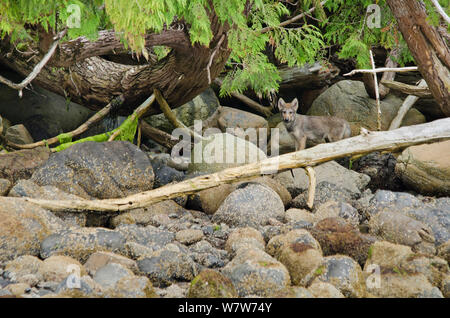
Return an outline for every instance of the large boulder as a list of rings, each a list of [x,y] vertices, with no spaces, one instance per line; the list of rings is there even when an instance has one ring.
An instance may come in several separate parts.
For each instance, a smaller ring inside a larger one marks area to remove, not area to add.
[[[422,194],[450,196],[450,140],[436,143],[414,146],[405,149],[397,159],[397,163],[394,170],[399,174],[404,184],[416,191]]]
[[[0,197],[0,262],[11,260],[22,255],[31,255],[35,256],[39,255],[41,243],[47,237],[57,231],[61,230],[66,226],[63,221],[50,212],[30,203],[18,198],[10,198]]]
[[[223,202],[217,211],[212,217],[212,221],[218,223],[222,222],[230,226],[237,227],[251,227],[258,228],[268,224],[270,219],[273,218],[282,221],[284,217],[284,205],[277,193],[270,188],[260,184],[248,183],[241,186],[230,194]]]
[[[119,141],[100,143],[89,141],[74,145],[67,149],[52,155],[47,162],[34,173],[31,179],[38,185],[52,185],[64,191],[87,199],[96,198],[102,199],[123,197],[133,194],[152,189],[154,177],[153,169],[148,156],[133,144],[123,141]]]
[[[178,120],[187,126],[191,126],[194,125],[194,120],[204,120],[211,116],[220,105],[218,100],[214,92],[211,88],[209,88],[189,102],[177,108],[173,109],[173,111]],[[164,131],[170,134],[175,128],[166,118],[163,113],[145,118],[145,121],[153,127]]]
[[[191,161],[188,167],[188,172],[212,173],[220,171],[231,167],[235,167],[250,163],[253,163],[267,158],[266,154],[254,144],[250,142],[227,133],[222,134],[214,134],[208,137],[204,140],[196,144],[191,154]]]
[[[313,103],[307,114],[307,115],[326,116],[334,116],[345,119],[349,122],[352,129],[352,135],[358,135],[361,127],[373,130],[377,130],[377,113],[376,100],[369,97],[365,89],[363,82],[358,81],[344,80],[336,83],[319,96]],[[391,94],[390,94],[380,103],[381,113],[381,130],[387,130],[392,120],[396,115],[404,100]],[[404,125],[411,125],[425,123],[425,117],[416,110],[411,108],[407,113],[402,123]]]

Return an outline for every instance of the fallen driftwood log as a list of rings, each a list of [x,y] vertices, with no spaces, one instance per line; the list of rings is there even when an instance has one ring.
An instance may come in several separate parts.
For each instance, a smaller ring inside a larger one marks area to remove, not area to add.
[[[141,207],[145,207],[157,202],[173,198],[182,195],[190,194],[226,183],[230,183],[244,179],[250,179],[263,174],[268,174],[290,169],[315,165],[328,161],[347,156],[351,156],[369,153],[376,151],[395,151],[414,145],[438,141],[450,138],[450,117],[424,124],[399,128],[391,131],[373,132],[368,131],[364,134],[332,143],[320,144],[311,148],[270,158],[257,162],[223,170],[223,171],[190,179],[174,184],[167,185],[156,189],[117,199],[95,200],[72,200],[58,201],[22,198],[26,201],[52,211],[92,211],[103,212],[124,211]]]

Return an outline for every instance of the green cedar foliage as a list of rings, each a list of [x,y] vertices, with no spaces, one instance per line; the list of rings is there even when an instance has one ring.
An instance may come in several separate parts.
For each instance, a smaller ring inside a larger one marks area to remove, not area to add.
[[[160,32],[176,20],[183,21],[188,25],[188,31],[192,44],[208,46],[213,36],[208,17],[209,10],[214,10],[221,22],[230,24],[231,28],[228,34],[228,45],[232,52],[226,67],[226,75],[221,88],[221,95],[243,91],[250,88],[259,93],[266,94],[273,89],[277,90],[281,79],[276,66],[270,62],[265,52],[268,48],[272,48],[277,61],[292,66],[301,66],[306,63],[322,59],[327,47],[338,45],[340,58],[354,58],[359,68],[369,66],[369,49],[373,46],[380,46],[390,49],[396,47],[401,47],[400,64],[411,62],[412,58],[403,40],[385,0],[330,0],[322,7],[319,0],[299,0],[296,9],[286,1],[264,0],[248,0],[251,6],[248,16],[244,15],[247,0],[0,0],[0,37],[8,35],[20,50],[26,49],[26,41],[38,39],[32,37],[29,26],[41,24],[45,29],[61,30],[74,13],[68,6],[75,4],[80,8],[81,19],[80,28],[71,28],[64,40],[84,36],[94,40],[98,30],[114,28],[121,36],[123,43],[137,54],[148,58],[149,53],[144,46],[144,34],[150,32]],[[381,28],[369,28],[366,23],[366,7],[374,2],[381,7]],[[307,10],[315,6],[316,10],[293,25],[280,26],[280,22],[291,16]],[[431,23],[437,24],[439,16],[429,0],[425,0]],[[158,46],[151,49],[158,59],[164,58],[171,51],[165,47]],[[449,12],[449,0],[441,0],[441,5]],[[259,31],[265,27],[270,27],[270,31],[263,33]]]

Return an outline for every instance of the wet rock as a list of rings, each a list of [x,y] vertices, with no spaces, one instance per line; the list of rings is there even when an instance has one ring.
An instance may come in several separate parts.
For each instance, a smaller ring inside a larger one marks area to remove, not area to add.
[[[22,255],[38,255],[41,243],[46,237],[65,227],[64,222],[50,212],[30,203],[18,198],[12,198],[0,197],[0,247],[0,262],[11,260]]]
[[[309,276],[305,277],[304,282],[311,281],[310,279],[313,278],[313,282],[318,281],[329,283],[333,285],[346,297],[358,298],[365,297],[366,293],[366,288],[365,283],[360,265],[354,260],[347,256],[335,255],[324,257],[322,262]]]
[[[329,283],[318,281],[314,281],[314,282],[307,290],[316,298],[345,298],[345,296],[333,285]]]
[[[231,280],[217,271],[209,269],[205,269],[198,274],[191,282],[187,297],[192,298],[237,298],[238,296],[235,288]]]
[[[6,131],[5,138],[7,141],[17,144],[29,144],[34,142],[34,140],[25,126],[21,124],[20,124],[9,127]]]
[[[84,267],[88,273],[92,276],[94,276],[98,269],[111,263],[119,264],[130,270],[135,273],[139,272],[138,271],[137,265],[135,261],[124,256],[109,252],[96,252],[91,255],[84,265]]]
[[[38,167],[42,166],[49,158],[50,154],[51,154],[50,150],[45,147],[39,147],[32,149],[28,149],[17,151],[12,152],[4,154],[0,154],[0,178],[4,178],[9,180],[13,184],[17,181],[21,179],[29,179]]]
[[[395,167],[398,160],[390,153],[373,152],[360,158],[353,162],[352,167],[355,171],[368,175],[370,177],[370,181],[367,187],[374,191],[381,189],[394,191],[398,191],[403,188],[403,184],[400,178],[395,172]]]
[[[217,211],[212,217],[212,221],[217,223],[224,222],[230,226],[239,227],[245,227],[247,226],[257,228],[268,224],[271,217],[281,221],[284,217],[284,205],[277,193],[271,189],[263,185],[250,183],[246,186],[237,189],[230,194],[223,202]]]
[[[399,174],[404,184],[422,194],[450,196],[450,140],[436,143],[407,147],[398,158],[395,168],[396,173]]]
[[[44,260],[39,269],[38,274],[46,281],[53,281],[60,282],[68,276],[72,274],[81,275],[85,275],[86,271],[83,265],[73,258],[61,255],[54,255]]]
[[[183,172],[169,166],[163,160],[159,160],[155,158],[151,161],[153,169],[155,175],[154,188],[157,188],[172,182],[178,182],[184,180],[185,176]]]
[[[0,178],[0,196],[6,196],[8,193],[11,187],[11,182],[9,180]]]
[[[358,262],[362,266],[363,266],[368,256],[370,247],[377,239],[373,236],[361,234],[358,229],[341,218],[327,218],[317,223],[310,231],[312,235],[319,243],[325,256],[328,256],[338,254],[348,255]]]
[[[123,141],[117,141],[105,143],[92,142],[88,141],[74,145],[69,148],[52,155],[48,161],[33,174],[32,180],[39,185],[53,185],[64,191],[87,199],[96,198],[100,199],[117,198],[152,189],[154,178],[153,170],[148,156],[133,144]]]
[[[45,238],[42,242],[40,252],[40,256],[44,259],[56,254],[69,256],[83,263],[86,262],[91,254],[100,251],[119,252],[125,243],[126,239],[122,233],[102,228],[73,228],[61,231],[60,231]]]
[[[265,242],[263,237],[261,233],[253,228],[249,227],[239,228],[233,230],[229,236],[226,242],[225,247],[226,251],[231,255],[234,256],[240,248],[253,248],[260,249],[264,251],[265,247]]]
[[[259,249],[239,249],[235,257],[223,268],[222,273],[230,279],[235,287],[240,297],[243,297],[251,295],[265,297],[270,297],[281,291],[290,285],[290,277],[287,269],[278,261]]]
[[[198,274],[198,270],[197,266],[190,257],[171,244],[169,244],[166,248],[156,251],[149,255],[142,258],[137,261],[138,268],[142,274],[147,276],[156,286],[165,287],[177,281],[190,281]]]

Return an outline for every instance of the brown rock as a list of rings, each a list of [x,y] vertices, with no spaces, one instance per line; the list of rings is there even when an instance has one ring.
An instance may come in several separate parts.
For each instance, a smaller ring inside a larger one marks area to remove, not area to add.
[[[122,265],[135,273],[138,273],[137,265],[135,261],[126,257],[110,252],[106,252],[100,251],[102,252],[97,252],[90,255],[84,266],[88,273],[92,276],[94,276],[97,270],[102,267],[110,263],[116,263]]]
[[[47,161],[50,155],[50,150],[45,147],[38,147],[38,148],[22,150],[8,153],[6,154],[0,154],[0,178],[4,178],[9,180],[13,184],[20,179],[29,179],[37,168],[43,164]]]

